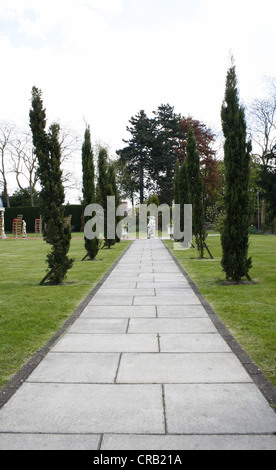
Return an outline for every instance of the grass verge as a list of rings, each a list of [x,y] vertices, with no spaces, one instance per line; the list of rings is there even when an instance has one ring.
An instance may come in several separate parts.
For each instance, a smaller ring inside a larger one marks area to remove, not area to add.
[[[0,388],[6,385],[13,375],[40,349],[51,339],[82,301],[127,248],[131,242],[125,241],[117,244],[110,249],[100,250],[97,256],[97,261],[81,261],[85,254],[83,239],[80,233],[80,239],[72,238],[69,256],[75,259],[72,269],[68,271],[65,284],[61,286],[39,286],[40,282],[45,275],[47,268],[45,259],[50,247],[41,239],[0,240],[0,360]]]
[[[186,251],[173,251],[173,241],[167,240],[165,242],[220,318],[235,338],[271,382],[276,387],[276,236],[251,235],[249,253],[253,261],[253,267],[249,274],[254,281],[253,285],[224,285],[225,277],[221,267],[221,252],[220,236],[208,236],[207,243],[214,260],[209,258],[201,260],[197,259],[197,250],[193,249]],[[207,251],[204,256],[208,257]]]

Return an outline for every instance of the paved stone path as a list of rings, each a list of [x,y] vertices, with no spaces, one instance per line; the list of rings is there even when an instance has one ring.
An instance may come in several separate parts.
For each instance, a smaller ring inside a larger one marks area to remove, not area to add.
[[[131,246],[79,317],[7,403],[0,409],[0,449],[41,449],[136,450],[237,449],[276,449],[276,415],[247,372],[217,330],[200,301],[160,240],[137,240]]]

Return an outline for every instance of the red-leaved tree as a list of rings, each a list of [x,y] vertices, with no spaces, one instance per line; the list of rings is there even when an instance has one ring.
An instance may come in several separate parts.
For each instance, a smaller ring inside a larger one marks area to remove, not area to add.
[[[204,205],[205,209],[209,202],[215,201],[218,192],[222,186],[222,177],[219,166],[219,163],[216,158],[216,151],[214,150],[215,134],[203,123],[190,117],[182,117],[180,124],[180,129],[186,137],[180,141],[179,149],[178,151],[180,163],[186,159],[187,155],[187,138],[190,127],[193,131],[196,142],[196,148],[200,158],[200,170],[203,183],[203,193]]]

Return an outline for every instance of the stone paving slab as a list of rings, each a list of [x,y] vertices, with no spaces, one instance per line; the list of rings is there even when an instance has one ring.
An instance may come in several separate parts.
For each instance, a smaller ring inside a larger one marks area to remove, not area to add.
[[[127,277],[127,282],[138,282],[139,278],[142,274],[139,275],[139,273],[128,272],[126,276],[119,275],[117,272],[114,272],[110,274],[108,278],[108,281],[114,281],[118,282],[119,279],[122,280]],[[147,273],[142,275],[152,276],[154,275],[150,273]],[[120,281],[122,282],[124,281]]]
[[[220,335],[216,333],[206,334],[166,334],[162,333],[159,338],[160,352],[185,353],[208,353],[231,352],[231,350],[228,345]]]
[[[141,289],[131,288],[126,289],[110,288],[106,287],[106,288],[97,293],[94,297],[94,299],[96,299],[108,297],[114,298],[115,297],[146,296],[153,296],[155,295],[154,288]]]
[[[110,435],[106,434],[103,438],[101,450],[140,450],[158,451],[167,450],[167,451],[204,450],[276,450],[276,436],[266,435],[209,435],[211,436],[197,435],[167,435],[163,436],[149,435]]]
[[[151,435],[147,434],[143,435],[131,434],[104,434],[101,442],[101,435],[85,434],[0,434],[0,450],[82,450],[95,451],[99,449],[103,451],[118,450],[141,451],[139,450],[160,451],[210,450],[276,450],[276,436],[270,435],[200,435]]]
[[[74,334],[77,333],[81,334],[85,334],[110,333],[121,334],[125,333],[128,325],[128,319],[108,319],[110,320],[95,318],[97,319],[87,318],[78,318],[68,331],[68,333]]]
[[[107,433],[138,433],[161,434],[165,432],[161,385],[112,385],[25,383],[10,400],[9,406],[4,406],[1,411],[0,432],[41,433],[69,434],[90,433],[96,434]]]
[[[276,420],[275,413],[266,403],[261,393],[254,384],[230,384],[226,383],[222,384],[215,383],[213,384],[196,384],[174,385],[168,384],[164,385],[167,423],[167,433],[172,434],[247,434],[276,433]]]
[[[125,267],[131,266],[140,268],[141,262],[139,258],[137,260],[133,260],[132,258],[133,257],[126,254],[125,257],[118,262],[117,267],[118,267],[127,266]]]
[[[132,318],[136,317],[141,318],[149,318],[147,317],[156,318],[156,306],[94,306],[88,305],[84,310],[81,317],[84,318]]]
[[[109,305],[113,306],[118,305],[132,305],[133,301],[133,296],[116,296],[108,297],[102,294],[98,296],[95,295],[89,304],[90,305],[100,305],[98,306],[105,305]]]
[[[191,300],[191,303],[195,302],[199,305],[198,299],[194,293],[187,290],[187,285],[186,287],[176,288],[173,289],[173,295],[179,299],[181,299],[181,304],[183,304],[183,298],[185,298],[185,303],[189,300]],[[169,287],[158,287],[158,285],[155,289],[155,293],[157,297],[169,296],[169,298],[172,294],[172,289]]]
[[[130,273],[137,275],[141,272],[141,270],[140,266],[121,266],[117,265],[116,269],[116,273],[119,275],[127,276]],[[149,267],[147,272],[152,272],[152,268],[150,267]]]
[[[121,359],[119,371],[117,379],[117,383],[159,383],[163,384],[174,383],[206,383],[253,382],[245,371],[236,357],[230,353],[221,353],[175,354],[171,353],[146,354],[135,354],[123,354]]]
[[[57,352],[134,352],[158,352],[158,340],[156,334],[134,334],[130,335],[126,334],[67,334],[53,347],[52,351]]]
[[[164,256],[161,255],[161,251],[158,257],[154,257],[153,256],[152,261],[156,267],[171,266],[176,267],[175,263],[172,258],[168,258],[166,255]]]
[[[134,318],[130,319],[128,333],[196,333],[208,333],[217,332],[217,331],[212,322],[207,318],[166,318],[146,319]]]
[[[183,276],[180,272],[178,273],[140,273],[138,278],[138,282],[142,282],[150,280],[151,281],[155,281],[160,282],[158,281],[173,282],[185,279],[184,278]]]
[[[132,289],[136,288],[137,283],[136,280],[130,281],[126,281],[122,282],[122,280],[118,280],[118,279],[111,280],[108,278],[103,284],[101,287],[102,290],[109,289],[122,289],[122,285],[125,289],[125,290]]]
[[[101,435],[94,435],[90,434],[86,435],[74,434],[0,434],[0,450],[6,450],[6,449],[18,451],[38,450],[55,450],[60,451],[64,450],[77,451],[86,450],[95,451],[99,448]]]
[[[157,306],[157,316],[160,318],[179,318],[183,317],[204,318],[209,318],[207,313],[205,309],[200,305],[186,305],[184,306]]]
[[[161,282],[155,281],[149,281],[139,282],[136,284],[136,288],[139,289],[147,289],[151,288],[154,289],[158,288],[161,289],[166,288],[170,288],[172,293],[173,292],[177,289],[190,289],[188,282],[183,279],[183,280],[175,282],[171,282],[159,281]]]
[[[154,268],[154,273],[170,273],[168,274],[175,273],[179,274],[179,270],[177,266],[172,264],[171,265],[167,265],[163,266],[161,264],[158,266],[157,267],[155,263]]]
[[[119,362],[120,354],[118,353],[49,353],[29,377],[26,382],[72,383],[114,383]]]
[[[200,305],[200,301],[196,295],[192,292],[188,292],[183,295],[174,295],[176,296],[169,295],[165,295],[147,296],[149,297],[143,296],[136,296],[134,300],[134,305],[170,305],[168,306],[177,305],[184,305],[191,304]]]

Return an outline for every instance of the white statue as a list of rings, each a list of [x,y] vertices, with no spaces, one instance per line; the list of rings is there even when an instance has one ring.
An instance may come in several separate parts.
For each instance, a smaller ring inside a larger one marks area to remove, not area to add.
[[[26,225],[26,223],[23,219],[22,224],[22,232],[23,238],[27,238]]]
[[[150,216],[149,218],[148,229],[148,238],[153,238],[155,237],[156,225],[155,217],[154,216]]]

